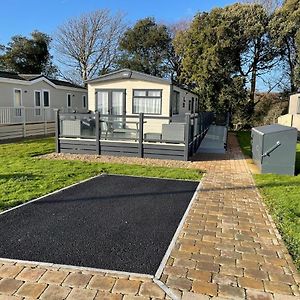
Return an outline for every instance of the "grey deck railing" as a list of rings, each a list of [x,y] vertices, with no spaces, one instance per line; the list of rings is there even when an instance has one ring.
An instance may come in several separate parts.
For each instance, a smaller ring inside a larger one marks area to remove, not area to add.
[[[173,122],[172,117],[160,116],[150,116],[142,114],[136,115],[100,115],[99,112],[77,112],[73,113],[56,111],[56,147],[57,152],[82,153],[120,155],[172,159],[188,160],[196,151],[207,130],[213,119],[213,114],[209,112],[205,112],[194,114],[186,114],[183,122]]]

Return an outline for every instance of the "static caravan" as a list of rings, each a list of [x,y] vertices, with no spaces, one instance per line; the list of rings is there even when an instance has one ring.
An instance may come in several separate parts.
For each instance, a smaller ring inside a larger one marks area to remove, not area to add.
[[[300,93],[296,94],[294,94],[290,96],[289,105],[289,110],[288,114],[280,116],[278,119],[278,124],[289,126],[296,128],[297,128],[298,132],[298,138],[300,138]]]
[[[185,113],[197,113],[199,109],[199,101],[197,95],[181,87],[174,85],[171,80],[157,77],[127,69],[124,69],[87,81],[88,87],[89,110],[93,111],[97,111],[102,115],[117,115],[122,119],[129,115],[134,116],[138,116],[142,112],[148,119],[144,126],[144,134],[146,139],[169,138],[173,135],[173,139],[182,139],[184,129],[182,124],[185,122]],[[165,119],[158,117],[166,117]]]
[[[84,109],[88,108],[87,90],[84,88],[66,81],[56,80],[52,79],[40,74],[20,74],[9,72],[4,72],[0,71],[0,108],[19,108],[19,107],[40,109],[41,108],[63,108]]]

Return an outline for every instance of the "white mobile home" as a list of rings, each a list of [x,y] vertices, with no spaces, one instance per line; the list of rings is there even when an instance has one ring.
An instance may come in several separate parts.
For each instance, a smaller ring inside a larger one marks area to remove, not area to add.
[[[87,90],[84,88],[65,81],[50,79],[43,75],[25,74],[20,74],[0,71],[0,139],[18,138],[35,135],[45,135],[54,133],[54,119],[55,121],[54,109],[75,110],[87,110],[88,106]]]
[[[147,116],[171,117],[173,122],[184,122],[185,113],[194,113],[199,111],[199,101],[197,95],[181,87],[175,85],[169,80],[134,71],[128,69],[124,69],[105,75],[101,76],[95,79],[87,81],[88,87],[89,110],[96,110],[105,115],[121,115],[125,117],[127,115],[138,115],[140,112]],[[144,127],[145,133],[162,133],[162,124],[168,124],[170,120],[155,119],[148,120]]]
[[[199,99],[197,95],[186,89],[175,85],[169,80],[126,69],[124,69],[88,81],[89,113],[76,113],[58,112],[57,121],[57,152],[66,153],[85,153],[101,155],[129,156],[164,159],[187,160],[196,152],[213,119],[213,112],[199,112]]]
[[[87,90],[81,86],[75,85],[69,82],[65,81],[51,79],[41,74],[33,75],[35,74],[20,74],[0,71],[0,108],[3,107],[7,108],[11,107],[18,108],[22,107],[27,108],[34,108],[38,109],[43,108],[64,108],[83,109],[87,109],[88,105],[87,96]]]
[[[289,109],[288,114],[281,116],[278,119],[278,123],[282,125],[295,127],[298,131],[298,135],[300,138],[300,93],[296,94],[294,94],[290,96],[289,105]]]

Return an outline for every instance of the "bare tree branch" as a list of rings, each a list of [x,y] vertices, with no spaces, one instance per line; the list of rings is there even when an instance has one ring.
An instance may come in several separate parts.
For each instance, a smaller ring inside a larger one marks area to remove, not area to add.
[[[112,16],[109,10],[97,10],[69,20],[66,23],[59,27],[54,37],[54,47],[58,55],[58,61],[67,67],[73,69],[71,72],[67,70],[67,77],[75,71],[79,74],[82,82],[104,73],[108,71],[113,64],[117,56],[119,40],[125,29],[124,15],[120,13]],[[75,76],[78,81],[77,76]]]

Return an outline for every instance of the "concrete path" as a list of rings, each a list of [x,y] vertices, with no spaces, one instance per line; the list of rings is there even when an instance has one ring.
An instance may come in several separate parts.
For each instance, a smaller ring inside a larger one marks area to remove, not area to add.
[[[300,299],[299,288],[300,278],[273,222],[267,212],[235,138],[231,135],[229,141],[229,153],[221,156],[198,156],[192,164],[207,171],[202,183],[202,187],[189,212],[165,266],[157,273],[156,277],[117,272],[75,268],[46,264],[16,262],[0,259],[0,300],[21,299],[63,299],[124,300],[177,299],[189,300],[228,299],[272,299],[279,300]]]

